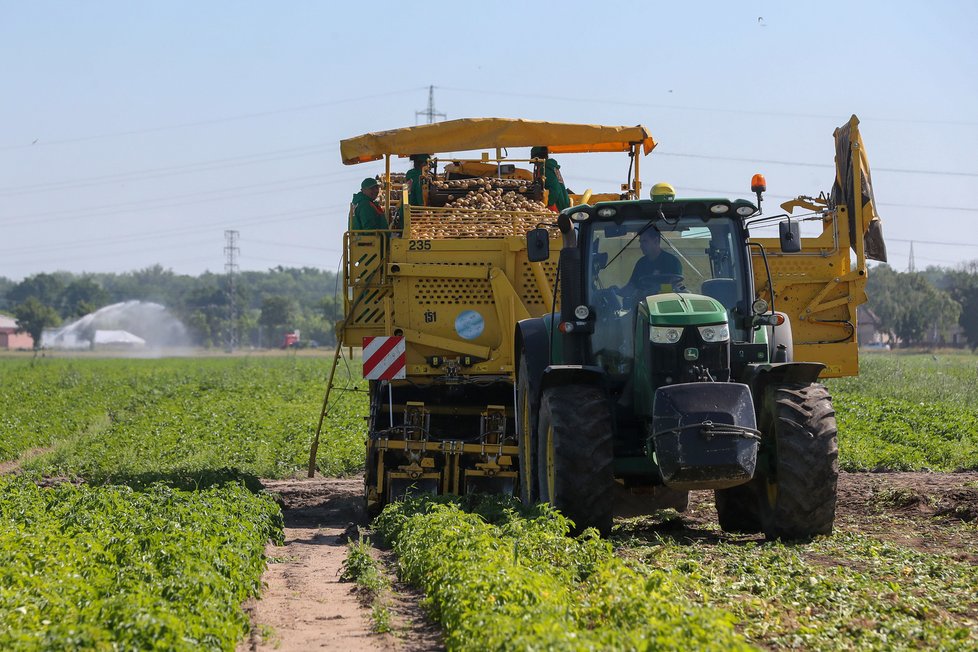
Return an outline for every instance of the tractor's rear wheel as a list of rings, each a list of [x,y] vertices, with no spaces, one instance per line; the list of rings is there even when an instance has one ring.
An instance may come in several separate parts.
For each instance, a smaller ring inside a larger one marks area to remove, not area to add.
[[[718,489],[714,491],[719,524],[723,531],[734,533],[753,534],[763,531],[761,509],[756,479],[746,484],[726,489]]]
[[[818,383],[768,386],[762,411],[762,430],[765,444],[768,448],[767,463],[761,472],[757,485],[761,492],[763,530],[768,539],[801,539],[832,532],[837,499],[838,464],[837,424],[830,396],[826,388]]]
[[[519,428],[519,493],[522,503],[527,506],[535,504],[539,497],[536,465],[537,445],[536,431],[538,416],[538,410],[533,400],[530,389],[528,364],[525,355],[520,358],[519,372],[517,382],[517,397]]]
[[[565,385],[545,389],[541,398],[537,434],[539,441],[537,460],[540,501],[549,503],[574,522],[576,533],[592,526],[605,536],[612,528],[614,497],[612,419],[607,397],[600,388],[584,385]]]

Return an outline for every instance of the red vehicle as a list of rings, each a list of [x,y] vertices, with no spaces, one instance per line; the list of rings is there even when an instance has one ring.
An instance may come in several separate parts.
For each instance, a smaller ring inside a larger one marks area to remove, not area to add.
[[[300,339],[300,332],[297,330],[285,333],[281,347],[284,348],[297,347],[299,343]]]

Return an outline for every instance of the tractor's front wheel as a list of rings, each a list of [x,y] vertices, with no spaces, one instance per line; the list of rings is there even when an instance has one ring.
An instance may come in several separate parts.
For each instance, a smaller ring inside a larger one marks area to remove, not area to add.
[[[606,395],[600,388],[584,385],[566,385],[546,388],[541,397],[537,434],[539,440],[537,462],[540,501],[549,503],[574,522],[576,533],[592,526],[605,536],[612,528],[614,498],[612,416]]]
[[[820,383],[772,385],[767,388],[762,413],[763,444],[767,447],[767,462],[761,470],[756,487],[762,494],[759,501],[762,508],[763,530],[768,539],[801,539],[832,532],[837,499],[838,464],[837,425],[830,394]]]

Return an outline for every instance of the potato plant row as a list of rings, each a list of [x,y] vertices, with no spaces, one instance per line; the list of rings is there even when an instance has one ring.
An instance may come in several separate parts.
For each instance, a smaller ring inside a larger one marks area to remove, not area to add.
[[[463,511],[457,504],[416,500],[392,504],[375,521],[375,526],[396,552],[401,577],[424,590],[426,606],[443,628],[447,648],[451,650],[647,650],[742,650],[750,647],[734,632],[730,613],[691,603],[681,595],[682,576],[675,571],[627,564],[614,555],[611,545],[590,531],[577,538],[569,538],[567,519],[543,507],[520,516],[516,504],[490,497],[481,505],[467,505],[473,511]]]
[[[827,380],[826,384],[832,394],[839,425],[840,467],[850,471],[885,469],[905,471],[928,469],[933,471],[978,470],[978,358],[964,354],[904,354],[893,352],[861,355],[859,377]]]
[[[322,358],[287,357],[255,358],[244,357],[152,360],[47,359],[32,365],[20,360],[0,359],[0,438],[4,461],[34,447],[51,447],[51,452],[24,463],[24,467],[42,474],[84,478],[89,481],[134,484],[163,480],[188,484],[213,480],[215,476],[286,477],[305,467],[322,400],[326,363]],[[318,456],[320,471],[328,475],[348,474],[362,468],[365,400],[359,392],[335,392],[344,399],[331,410]],[[356,368],[353,380],[363,385]]]
[[[0,477],[0,650],[114,649],[125,650],[231,650],[249,628],[241,603],[259,592],[266,540],[281,538],[281,514],[274,501],[233,484],[188,493],[157,484],[142,492],[119,486],[75,486],[66,482],[54,488],[43,488],[24,478]]]

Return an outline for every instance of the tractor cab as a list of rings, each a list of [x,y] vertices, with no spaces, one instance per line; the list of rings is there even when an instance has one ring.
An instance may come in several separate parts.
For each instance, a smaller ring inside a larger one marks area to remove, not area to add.
[[[651,344],[673,345],[685,342],[708,348],[715,344],[751,341],[753,329],[751,310],[753,287],[742,222],[730,208],[730,202],[693,200],[661,204],[643,201],[599,204],[593,209],[594,218],[578,222],[583,261],[582,302],[594,311],[594,328],[588,361],[602,367],[612,379],[630,376],[634,366],[634,356]],[[718,380],[729,378],[729,360],[717,360],[713,368],[702,369]],[[661,384],[701,380],[668,373],[660,379]],[[704,363],[707,359],[699,356],[693,362]]]

